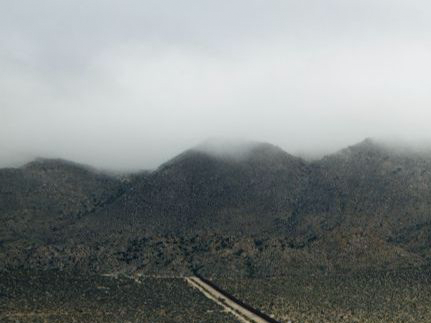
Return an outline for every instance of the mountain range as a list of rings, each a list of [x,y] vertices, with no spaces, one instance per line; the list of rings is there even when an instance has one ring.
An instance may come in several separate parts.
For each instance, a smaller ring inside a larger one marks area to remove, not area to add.
[[[228,270],[243,275],[277,275],[293,269],[316,268],[326,271],[341,270],[384,269],[427,265],[431,259],[431,154],[427,151],[396,147],[367,138],[362,142],[317,160],[309,161],[289,154],[278,147],[267,143],[205,144],[189,149],[154,170],[121,175],[114,175],[83,165],[63,160],[38,159],[21,167],[0,169],[0,267],[76,268],[94,271],[184,272],[195,270],[221,272]]]

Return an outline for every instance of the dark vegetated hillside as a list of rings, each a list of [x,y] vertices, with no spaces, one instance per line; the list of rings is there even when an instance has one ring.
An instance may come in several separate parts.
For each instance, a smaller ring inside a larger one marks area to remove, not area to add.
[[[122,178],[110,176],[79,165],[57,160],[40,160],[21,168],[0,170],[1,233],[0,256],[10,265],[22,264],[45,268],[71,266],[93,270],[185,271],[196,269],[252,275],[280,275],[292,268],[319,268],[323,270],[345,270],[370,268],[395,268],[423,265],[430,261],[431,224],[431,157],[423,153],[392,148],[371,140],[366,141],[314,162],[308,162],[290,155],[271,144],[254,144],[240,154],[219,154],[199,148],[190,149],[151,172],[132,174]]]
[[[138,180],[129,188],[128,192],[106,208],[99,210],[92,219],[106,218],[109,224],[120,220],[135,227],[138,223],[146,233],[204,232],[209,231],[239,233],[254,233],[272,229],[276,219],[289,216],[306,183],[306,164],[301,160],[289,155],[275,146],[262,144],[251,150],[248,155],[241,159],[228,157],[213,156],[198,150],[189,150],[163,165],[143,180]]]
[[[296,211],[302,219],[311,218],[319,218],[321,227],[329,229],[346,221],[349,225],[370,226],[387,233],[394,233],[402,227],[420,225],[428,222],[431,212],[431,158],[418,154],[408,154],[400,150],[391,149],[367,139],[358,145],[350,147],[310,165],[311,171],[310,184],[307,190],[301,197],[301,202]]]
[[[109,175],[104,174],[89,167],[61,160],[55,160],[39,159],[20,168],[0,169],[0,239],[3,245],[15,242],[19,240],[31,243],[48,243],[63,239],[61,232],[67,227],[80,220],[86,215],[122,194],[124,185],[121,180]]]

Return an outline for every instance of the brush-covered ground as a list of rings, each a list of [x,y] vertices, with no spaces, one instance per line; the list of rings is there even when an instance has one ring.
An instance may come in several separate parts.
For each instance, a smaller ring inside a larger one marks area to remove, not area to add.
[[[281,277],[247,278],[213,277],[213,281],[218,285],[246,303],[274,317],[281,322],[285,322],[318,323],[358,322],[365,323],[422,323],[431,322],[431,268],[422,269],[391,271],[380,271],[332,274],[299,272]]]
[[[123,276],[113,277],[61,271],[18,271],[8,272],[2,271],[0,275],[0,323],[41,323],[45,322],[68,323],[114,323],[118,322],[163,323],[185,322],[230,323],[236,322],[232,316],[222,311],[220,307],[195,290],[188,286],[182,278],[141,278],[137,281]]]
[[[16,270],[0,272],[0,322],[11,323],[78,322],[82,323],[133,322],[163,323],[184,322],[231,323],[236,322],[233,316],[226,313],[217,305],[189,286],[180,278],[141,277],[136,279],[120,275],[116,277],[67,271],[50,270],[42,271]],[[409,323],[422,323],[431,322],[431,267],[419,269],[409,269],[393,271],[367,271],[348,273],[301,272],[295,271],[288,275],[267,277],[233,276],[228,275],[210,277],[213,282],[245,303],[260,310],[282,322],[305,323],[339,323],[343,322],[382,323],[402,322]]]

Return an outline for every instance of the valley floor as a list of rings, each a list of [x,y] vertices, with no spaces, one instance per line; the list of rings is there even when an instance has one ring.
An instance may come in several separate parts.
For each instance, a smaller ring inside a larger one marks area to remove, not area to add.
[[[182,277],[144,276],[132,278],[120,275],[116,277],[65,271],[50,270],[46,271],[12,270],[0,272],[0,322],[45,323],[57,322],[108,323],[114,322],[175,323],[183,322],[230,323],[239,322],[238,318],[228,312],[215,301],[208,298],[196,288],[191,288]],[[289,275],[277,277],[249,277],[212,276],[211,281],[216,285],[257,310],[274,317],[277,321],[299,323],[314,322],[343,322],[386,323],[399,322],[412,323],[431,322],[431,272],[429,268],[411,270],[359,272],[353,273],[318,273],[296,272]]]
[[[32,272],[26,271],[17,271],[13,272],[0,272],[0,323],[70,323],[74,322],[85,323],[112,323],[116,322],[141,323],[176,323],[180,322],[235,323],[234,317],[224,312],[222,308],[204,296],[199,292],[189,287],[182,278],[158,278],[142,277],[137,280],[122,276],[114,277],[57,271]]]
[[[298,272],[282,277],[248,278],[213,277],[215,284],[252,306],[265,313],[272,315],[281,322],[289,322],[314,323],[318,322],[323,323],[359,322],[364,323],[424,323],[431,322],[431,268],[391,271],[379,271],[331,274]]]

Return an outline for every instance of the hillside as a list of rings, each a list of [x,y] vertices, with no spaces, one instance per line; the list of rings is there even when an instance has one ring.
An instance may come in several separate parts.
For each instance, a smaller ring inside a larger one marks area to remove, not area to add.
[[[247,156],[241,159],[213,156],[199,150],[191,149],[169,161],[147,176],[138,179],[128,188],[127,193],[108,206],[100,209],[87,220],[104,218],[109,223],[120,221],[125,225],[129,224],[134,227],[139,224],[149,233],[168,233],[189,232],[194,233],[202,231],[239,233],[243,232],[254,233],[273,228],[273,221],[280,217],[288,217],[305,184],[307,168],[305,162],[286,153],[277,147],[267,144],[263,144],[252,148]]]
[[[380,249],[391,246],[400,246],[414,252],[420,252],[424,255],[429,255],[431,203],[431,159],[428,154],[390,147],[368,139],[357,145],[349,147],[309,165],[311,171],[309,186],[304,194],[292,220],[295,234],[301,236],[305,231],[312,232],[317,237],[327,236],[332,233],[340,234],[350,241],[358,240],[363,242],[366,240],[372,244],[380,244]]]
[[[431,260],[431,159],[428,154],[395,148],[369,139],[316,161],[308,162],[293,156],[270,144],[250,143],[244,146],[233,146],[223,150],[199,146],[186,151],[153,171],[130,175],[122,179],[102,173],[88,167],[60,160],[38,160],[21,168],[0,170],[0,205],[2,232],[0,255],[8,266],[62,267],[71,265],[88,270],[189,271],[193,269],[218,272],[225,270],[252,275],[267,275],[280,274],[291,268],[322,268],[326,270],[370,268],[393,268],[424,265]]]
[[[20,252],[33,245],[48,245],[64,241],[61,231],[79,221],[85,216],[106,203],[122,194],[123,190],[123,184],[121,180],[105,174],[86,166],[62,160],[39,159],[20,168],[0,169],[0,238],[0,258],[4,257],[10,251]]]

